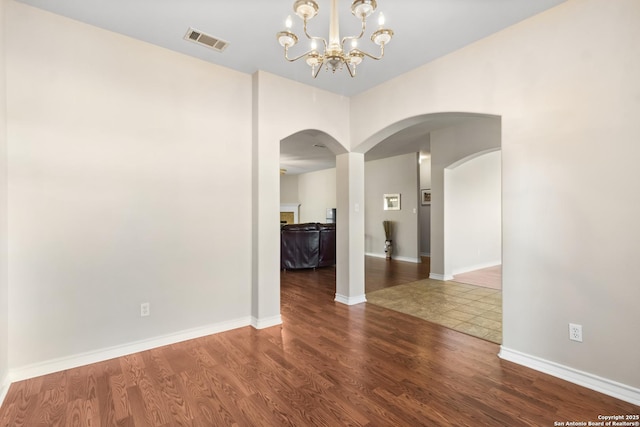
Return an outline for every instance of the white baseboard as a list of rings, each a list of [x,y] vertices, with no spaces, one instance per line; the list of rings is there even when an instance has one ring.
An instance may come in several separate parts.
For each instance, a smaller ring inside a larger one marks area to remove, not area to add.
[[[11,384],[7,375],[4,378],[0,379],[0,407],[1,407],[7,394],[9,388]]]
[[[174,333],[149,339],[112,347],[42,362],[10,370],[7,380],[14,382],[49,374],[107,360],[131,354],[181,342],[251,325],[252,321],[250,317],[241,318]]]
[[[501,346],[498,356],[503,359],[553,376],[564,380],[636,405],[640,405],[640,389],[630,386],[556,363]]]
[[[354,305],[366,302],[366,297],[364,294],[359,296],[351,297],[349,297],[335,293],[335,301],[346,305]]]
[[[421,252],[420,255],[422,257],[430,257],[431,255],[431,253],[427,253]]]
[[[407,262],[414,263],[418,263],[416,264],[422,263],[422,260],[420,258],[404,257],[399,256],[397,257],[392,256],[393,261],[394,260]]]
[[[478,270],[497,266],[501,265],[501,261],[500,260],[492,262],[484,263],[483,263],[456,269],[451,273],[454,275],[463,274],[469,272]]]
[[[365,252],[365,256],[367,256],[379,258],[386,258],[386,254],[382,253],[371,253],[367,252],[366,254]]]
[[[401,261],[415,263],[420,263],[423,261],[419,258],[417,258],[398,256],[392,256],[393,261],[394,260]],[[382,253],[383,254],[375,253],[365,253],[365,256],[369,256],[379,258],[386,258],[386,254]]]
[[[257,329],[263,329],[279,325],[283,323],[280,315],[279,315],[268,318],[261,318],[251,317],[251,326]]]
[[[453,280],[453,276],[449,275],[435,274],[437,273],[430,273],[429,278],[432,279],[442,281],[448,281]]]

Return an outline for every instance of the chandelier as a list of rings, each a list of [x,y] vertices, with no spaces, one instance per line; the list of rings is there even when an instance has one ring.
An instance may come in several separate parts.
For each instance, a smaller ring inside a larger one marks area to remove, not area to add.
[[[293,62],[305,57],[307,64],[311,67],[312,77],[316,78],[323,66],[334,73],[345,67],[352,78],[356,75],[356,67],[366,57],[376,60],[383,59],[385,45],[389,42],[394,34],[392,30],[384,27],[384,15],[379,12],[378,29],[371,34],[371,41],[380,47],[380,53],[378,57],[358,49],[357,44],[366,32],[366,20],[375,10],[377,5],[375,0],[353,0],[351,7],[352,14],[361,21],[361,33],[356,36],[348,36],[340,39],[339,30],[339,21],[337,9],[338,0],[331,0],[329,38],[328,43],[325,38],[310,36],[307,27],[308,21],[317,15],[319,7],[315,0],[296,0],[293,5],[294,12],[304,21],[304,34],[311,42],[311,50],[291,59],[288,55],[289,49],[298,43],[298,36],[292,32],[292,21],[289,15],[286,20],[286,29],[277,33],[278,41],[283,48],[286,61]],[[350,45],[350,51],[345,51],[345,45],[348,41]],[[318,50],[318,45],[322,45],[322,51]]]

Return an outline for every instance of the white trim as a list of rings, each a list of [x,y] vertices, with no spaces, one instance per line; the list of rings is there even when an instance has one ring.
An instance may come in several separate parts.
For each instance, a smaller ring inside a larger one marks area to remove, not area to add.
[[[2,407],[2,405],[10,387],[11,383],[9,380],[8,375],[4,375],[6,376],[0,381],[0,407]]]
[[[393,261],[394,260],[407,262],[414,263],[418,263],[416,264],[422,263],[422,260],[419,258],[406,257],[396,256],[392,256]]]
[[[379,258],[386,258],[386,254],[382,253],[371,253],[367,252],[366,254],[365,252],[365,256],[367,256]]]
[[[586,372],[582,371],[556,363],[501,346],[498,356],[502,359],[545,373],[564,380],[616,398],[636,405],[640,405],[640,389],[627,385]]]
[[[257,329],[263,329],[279,325],[283,323],[280,315],[267,318],[261,318],[251,317],[251,326]]]
[[[449,275],[445,275],[433,273],[430,273],[429,275],[429,279],[432,279],[442,281],[448,281],[453,280],[453,276]]]
[[[421,252],[420,255],[422,257],[430,257],[431,255],[431,253],[429,253]]]
[[[348,297],[337,293],[335,295],[335,301],[349,306],[358,304],[366,302],[366,295],[361,295],[352,297]]]
[[[12,382],[19,381],[103,361],[159,347],[173,344],[251,325],[251,318],[246,317],[187,330],[126,344],[41,362],[15,369],[9,371],[8,379]]]
[[[464,267],[459,269],[455,269],[453,272],[454,277],[456,275],[463,274],[469,272],[487,268],[499,266],[501,265],[501,261],[493,261],[495,262],[490,262],[478,264],[472,266]]]
[[[419,258],[417,258],[398,256],[392,256],[393,261],[394,260],[401,261],[415,263],[420,263],[423,261]],[[379,258],[386,258],[386,254],[382,253],[383,254],[375,253],[365,253],[365,256],[367,256]]]

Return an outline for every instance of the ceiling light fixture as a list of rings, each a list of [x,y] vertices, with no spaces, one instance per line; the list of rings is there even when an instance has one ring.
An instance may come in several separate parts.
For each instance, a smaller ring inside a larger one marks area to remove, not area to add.
[[[313,78],[316,78],[323,66],[334,73],[345,66],[352,78],[356,75],[356,67],[367,57],[376,60],[382,59],[384,55],[384,48],[389,42],[394,34],[392,30],[384,27],[384,15],[379,13],[378,22],[379,28],[371,34],[371,41],[380,47],[380,56],[374,56],[357,48],[357,43],[364,35],[366,28],[366,20],[375,10],[377,5],[375,0],[353,0],[351,7],[351,11],[354,16],[361,20],[361,33],[356,36],[348,36],[340,39],[339,32],[339,22],[337,8],[338,0],[331,0],[329,41],[323,38],[309,35],[307,27],[307,22],[318,14],[319,6],[315,0],[296,0],[293,5],[293,11],[304,21],[304,34],[312,42],[310,50],[294,58],[289,58],[288,50],[298,43],[298,36],[292,32],[292,20],[290,15],[286,20],[286,29],[277,33],[278,42],[284,47],[284,56],[287,61],[293,62],[305,57],[307,63],[311,68]],[[345,42],[350,42],[351,48],[347,53],[345,50]],[[323,46],[322,54],[318,49],[318,43]]]

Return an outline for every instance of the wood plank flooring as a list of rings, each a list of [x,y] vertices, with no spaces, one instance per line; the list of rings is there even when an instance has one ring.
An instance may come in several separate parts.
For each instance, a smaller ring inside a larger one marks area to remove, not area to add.
[[[259,330],[247,327],[13,384],[0,411],[0,426],[279,426],[552,426],[555,422],[596,421],[599,414],[616,415],[640,413],[638,407],[499,359],[497,345],[400,313],[368,304],[347,306],[333,302],[335,269],[324,269],[282,272],[282,326]],[[369,260],[366,286],[416,280],[421,277],[410,279],[412,266],[396,265],[397,275],[378,269],[377,260]]]
[[[412,282],[419,280],[428,278],[430,271],[430,257],[421,257],[422,263],[415,263],[399,261],[367,256],[365,259],[365,286],[366,294],[384,288]]]

